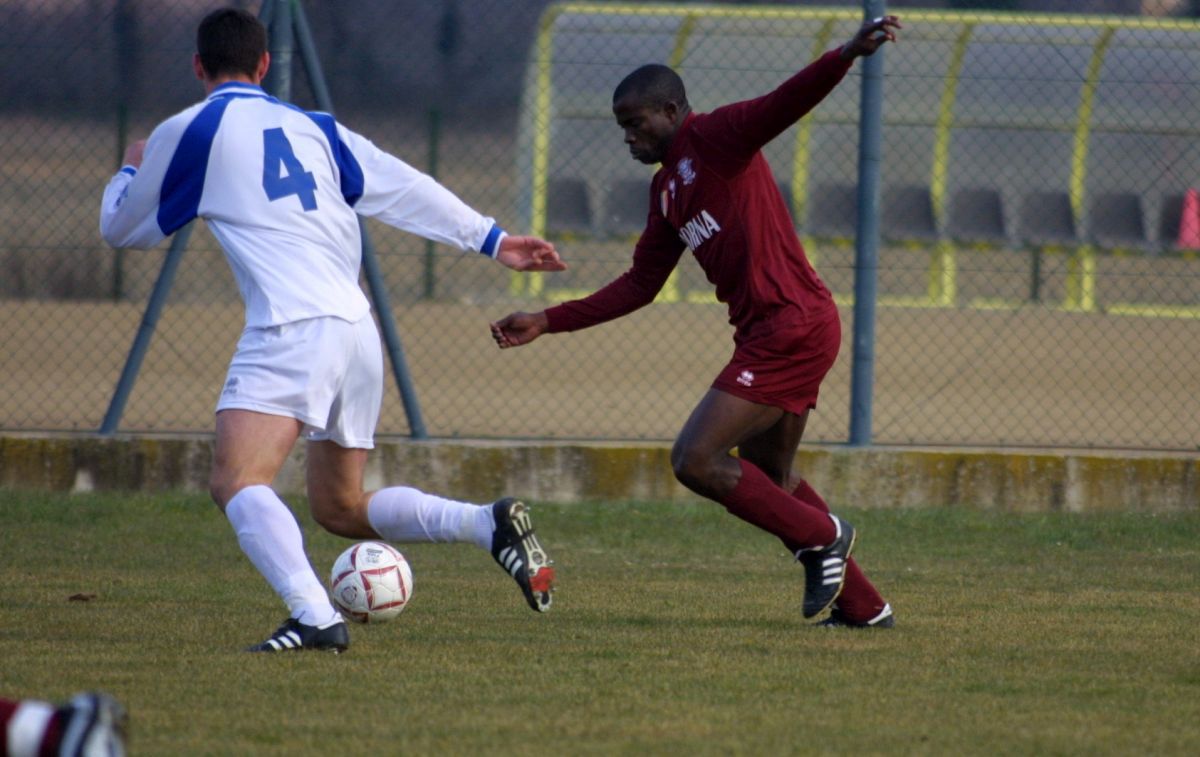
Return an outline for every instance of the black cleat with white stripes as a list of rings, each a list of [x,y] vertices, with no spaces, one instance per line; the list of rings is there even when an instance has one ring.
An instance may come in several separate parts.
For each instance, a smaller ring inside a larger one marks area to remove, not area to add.
[[[349,636],[346,624],[340,617],[333,622],[322,627],[303,624],[294,618],[289,618],[267,639],[263,642],[247,648],[247,652],[280,652],[310,650],[327,651],[337,654],[346,650],[349,645]]]
[[[804,566],[806,572],[803,605],[803,617],[808,618],[816,616],[832,605],[842,591],[847,569],[847,563],[854,547],[856,535],[854,527],[837,517],[830,514],[836,528],[836,536],[834,542],[825,548],[801,550],[796,553],[797,560]]]
[[[493,536],[492,555],[497,562],[517,583],[530,607],[537,612],[545,612],[550,609],[555,576],[553,564],[537,539],[529,516],[528,507],[522,502],[512,497],[499,500],[493,504],[493,515],[496,526]]]

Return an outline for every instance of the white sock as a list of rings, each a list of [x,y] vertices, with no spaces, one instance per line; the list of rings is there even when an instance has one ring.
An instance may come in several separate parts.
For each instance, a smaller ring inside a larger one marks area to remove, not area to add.
[[[46,702],[27,700],[20,703],[7,723],[7,751],[3,753],[11,757],[37,757],[40,751],[41,743],[51,719],[57,708]],[[4,740],[0,738],[0,746],[4,746]]]
[[[307,625],[324,626],[338,617],[320,580],[315,573],[304,551],[303,537],[294,515],[270,487],[256,484],[241,490],[229,501],[225,512],[235,531],[242,550],[286,604],[292,617]]]
[[[481,506],[447,499],[424,493],[412,487],[391,487],[376,492],[368,502],[367,517],[373,529],[384,539],[394,542],[471,542],[485,549],[491,549],[494,522],[490,505]]]

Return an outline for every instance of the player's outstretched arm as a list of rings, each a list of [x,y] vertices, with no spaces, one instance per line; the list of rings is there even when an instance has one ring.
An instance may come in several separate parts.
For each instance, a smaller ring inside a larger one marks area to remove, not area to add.
[[[157,128],[151,140],[136,140],[126,147],[121,170],[111,178],[104,191],[100,211],[100,231],[103,238],[113,247],[151,248],[160,242],[167,233],[159,225],[158,214],[160,207],[162,181],[176,144],[172,138],[174,125],[163,125]]]
[[[893,15],[885,15],[864,23],[851,40],[842,47],[841,53],[842,57],[848,60],[862,56],[870,56],[886,42],[896,40],[895,31],[902,28],[898,17]]]
[[[567,267],[552,244],[538,237],[505,235],[500,242],[495,260],[514,270],[521,271],[562,271]]]
[[[493,338],[501,349],[517,346],[529,343],[548,330],[548,320],[546,315],[543,311],[538,313],[515,312],[491,324],[491,330]]]

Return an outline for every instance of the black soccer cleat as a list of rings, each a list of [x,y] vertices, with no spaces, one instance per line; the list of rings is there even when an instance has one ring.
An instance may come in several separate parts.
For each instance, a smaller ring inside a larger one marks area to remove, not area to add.
[[[895,618],[890,604],[886,604],[881,612],[871,619],[864,621],[853,621],[845,617],[835,603],[832,608],[830,616],[824,620],[813,625],[817,627],[828,628],[845,628],[862,629],[869,628],[890,629],[895,627]]]
[[[322,627],[303,624],[294,618],[289,618],[265,641],[247,648],[247,652],[279,652],[308,650],[327,651],[337,654],[346,650],[349,645],[349,636],[346,624],[340,617],[335,621]]]
[[[797,560],[805,567],[805,587],[803,603],[803,617],[808,618],[816,616],[829,607],[841,593],[845,579],[848,560],[854,547],[856,536],[854,527],[836,516],[830,515],[837,530],[834,542],[825,548],[801,550],[796,553]]]
[[[499,500],[493,504],[492,509],[495,527],[491,552],[496,562],[510,574],[517,583],[530,607],[537,612],[545,612],[550,609],[555,577],[553,564],[537,540],[525,503],[510,497]]]
[[[63,727],[57,753],[61,757],[125,757],[126,751],[127,716],[123,706],[112,697],[104,693],[88,692],[77,695],[57,710]]]

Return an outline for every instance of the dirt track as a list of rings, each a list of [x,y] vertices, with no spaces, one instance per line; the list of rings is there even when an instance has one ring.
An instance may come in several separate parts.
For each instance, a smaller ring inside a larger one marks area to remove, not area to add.
[[[878,443],[1135,447],[1195,450],[1200,439],[1200,382],[1194,354],[1200,339],[1200,321],[1062,312],[1040,307],[1015,310],[932,309],[883,307],[878,310],[873,435]],[[428,432],[447,437],[670,439],[729,354],[731,343],[720,305],[658,304],[616,322],[575,334],[545,337],[532,345],[500,353],[488,338],[487,321],[524,305],[518,300],[484,304],[418,304],[397,308],[396,316]],[[21,326],[4,334],[0,426],[6,429],[94,430],[99,427],[141,316],[142,304],[0,303],[0,321]],[[167,308],[122,423],[121,430],[206,431],[228,357],[242,325],[240,304],[174,305]],[[844,442],[848,426],[852,313],[843,308],[845,343],[806,435],[812,441]],[[379,432],[406,435],[409,429],[397,391],[390,385]]]

